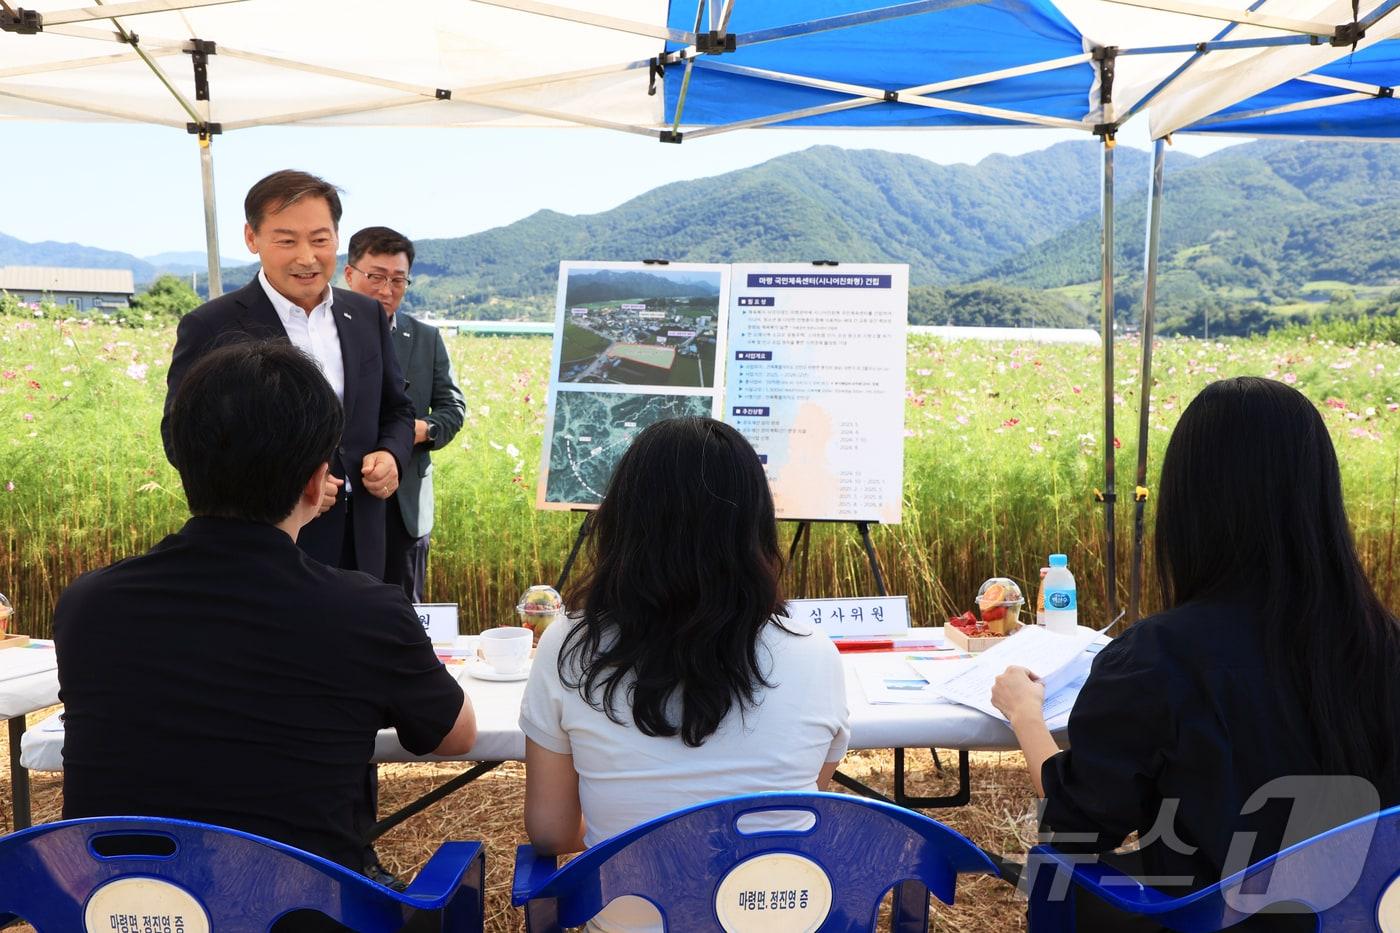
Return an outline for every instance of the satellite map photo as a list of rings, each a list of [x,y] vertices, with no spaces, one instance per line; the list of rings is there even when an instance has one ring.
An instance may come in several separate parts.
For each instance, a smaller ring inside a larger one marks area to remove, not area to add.
[[[655,422],[674,417],[711,415],[712,403],[710,396],[683,396],[585,391],[559,391],[556,398],[547,476],[543,501],[552,504],[583,505],[600,503],[616,464],[636,433]]]
[[[655,270],[641,271],[569,269],[565,286],[560,363],[557,378],[560,383],[613,384],[640,386],[709,388],[715,385],[715,362],[719,320],[720,272]]]

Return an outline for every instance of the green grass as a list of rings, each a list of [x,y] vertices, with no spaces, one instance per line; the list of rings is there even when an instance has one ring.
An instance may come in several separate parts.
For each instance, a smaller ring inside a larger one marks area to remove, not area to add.
[[[903,524],[874,530],[891,591],[909,594],[915,623],[926,624],[970,606],[981,580],[1001,574],[1030,584],[1050,551],[1065,551],[1079,579],[1085,619],[1098,619],[1103,607],[1104,534],[1101,508],[1091,498],[1103,484],[1100,354],[1095,348],[947,342],[910,337]],[[184,522],[185,506],[177,475],[164,459],[158,429],[173,330],[0,318],[0,588],[17,604],[16,630],[45,635],[55,598],[76,574],[144,550]],[[435,456],[438,511],[430,561],[429,599],[459,602],[468,628],[510,622],[513,604],[525,586],[554,580],[574,538],[578,516],[533,509],[544,421],[550,343],[547,338],[449,337],[449,345],[467,401],[467,422],[450,446]],[[1400,345],[1348,347],[1330,342],[1275,338],[1217,341],[1161,340],[1156,358],[1148,476],[1155,479],[1165,441],[1183,406],[1210,380],[1246,373],[1289,379],[1318,403],[1337,445],[1359,550],[1387,604],[1400,609],[1400,569],[1396,560],[1397,485],[1400,481]],[[1139,344],[1120,340],[1117,367],[1118,564],[1120,585],[1126,587],[1136,449]],[[844,526],[818,526],[805,571],[807,594],[858,593],[871,589],[864,558],[853,530]]]

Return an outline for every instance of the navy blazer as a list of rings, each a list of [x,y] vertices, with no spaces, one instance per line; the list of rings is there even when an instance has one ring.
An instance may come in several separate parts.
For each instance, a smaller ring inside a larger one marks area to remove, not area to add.
[[[385,502],[363,490],[360,471],[363,457],[375,450],[389,451],[397,463],[400,479],[407,474],[413,445],[413,410],[395,352],[391,348],[387,318],[378,302],[354,292],[336,288],[332,305],[344,364],[344,431],[330,468],[335,477],[348,478],[353,489],[353,529],[357,568],[382,579],[385,563]],[[160,430],[168,459],[172,459],[169,416],[174,397],[188,368],[210,350],[243,337],[290,340],[278,315],[256,276],[247,286],[207,302],[181,319],[167,377],[167,393]],[[304,552],[331,566],[339,566],[344,532],[344,509],[336,508],[310,522],[297,538]]]

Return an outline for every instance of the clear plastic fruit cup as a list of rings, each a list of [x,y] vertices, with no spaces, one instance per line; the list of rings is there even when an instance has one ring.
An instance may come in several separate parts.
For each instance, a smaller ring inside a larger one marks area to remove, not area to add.
[[[1001,635],[1009,634],[1018,627],[1021,608],[1024,604],[1024,598],[1019,585],[1009,578],[1000,577],[987,579],[978,591],[977,602],[982,621],[991,632]]]

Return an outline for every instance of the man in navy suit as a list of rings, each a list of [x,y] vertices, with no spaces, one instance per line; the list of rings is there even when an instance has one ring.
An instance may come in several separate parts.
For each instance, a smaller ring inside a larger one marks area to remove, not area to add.
[[[416,414],[413,455],[396,494],[387,503],[386,549],[387,561],[384,582],[400,584],[413,602],[423,602],[429,537],[434,521],[433,469],[430,452],[444,448],[462,427],[465,415],[464,395],[458,388],[442,334],[435,328],[400,310],[407,287],[415,253],[412,241],[390,228],[380,226],[361,229],[350,238],[345,276],[346,284],[356,292],[379,301],[390,322],[391,336]]]
[[[255,183],[245,199],[245,243],[262,263],[257,277],[242,289],[209,301],[181,319],[167,377],[167,395],[161,429],[167,457],[179,469],[171,442],[170,410],[178,388],[191,365],[214,348],[242,339],[285,338],[316,361],[344,409],[344,433],[332,459],[319,516],[303,529],[297,541],[304,552],[328,565],[365,571],[382,580],[385,568],[385,501],[394,494],[409,463],[414,439],[413,410],[380,304],[354,292],[331,288],[338,249],[338,225],[342,211],[337,189],[320,178],[300,171],[282,170]],[[219,445],[227,439],[210,437],[206,443]]]

